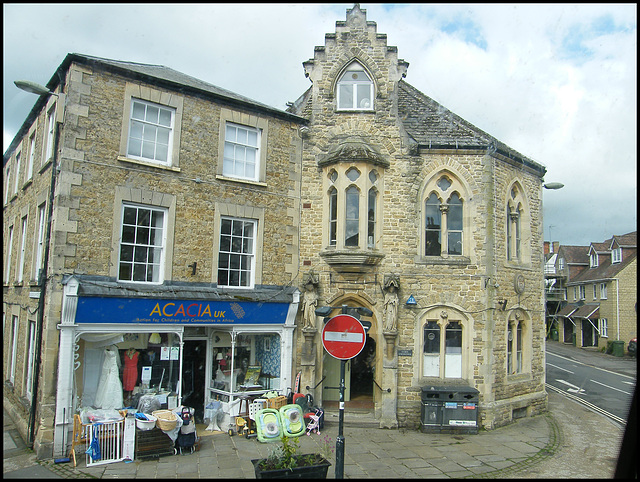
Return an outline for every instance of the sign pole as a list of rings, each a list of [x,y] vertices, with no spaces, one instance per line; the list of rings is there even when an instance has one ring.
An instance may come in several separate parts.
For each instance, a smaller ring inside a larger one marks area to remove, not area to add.
[[[344,463],[345,443],[345,439],[343,435],[344,409],[345,376],[345,370],[346,360],[341,360],[340,371],[340,379],[339,406],[339,420],[338,435],[336,441],[336,460],[335,479],[344,479]]]
[[[341,360],[340,369],[339,406],[339,429],[336,441],[336,458],[335,479],[344,479],[344,464],[345,440],[343,435],[345,390],[345,369],[347,360],[354,358],[362,351],[366,342],[366,331],[362,323],[356,318],[345,313],[347,307],[343,307],[343,314],[331,318],[325,325],[322,332],[322,340],[325,350],[333,357]]]

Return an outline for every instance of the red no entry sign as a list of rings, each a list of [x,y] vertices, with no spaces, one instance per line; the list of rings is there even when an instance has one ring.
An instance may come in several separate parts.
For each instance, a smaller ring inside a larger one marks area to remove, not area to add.
[[[365,331],[363,326],[358,319],[350,315],[340,314],[330,319],[325,325],[322,332],[322,339],[323,345],[327,352],[335,358],[342,360],[347,360],[353,358],[359,354],[365,346],[366,338]]]

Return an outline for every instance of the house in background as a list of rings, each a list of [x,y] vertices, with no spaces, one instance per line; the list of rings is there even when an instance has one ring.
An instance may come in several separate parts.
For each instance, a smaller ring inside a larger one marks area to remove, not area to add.
[[[622,235],[616,235],[603,242],[595,242],[587,246],[560,246],[555,262],[556,284],[553,291],[547,291],[547,315],[556,321],[560,342],[571,343],[577,346],[611,350],[611,342],[621,341],[625,347],[629,340],[637,336],[637,314],[636,310],[637,296],[637,231]],[[562,294],[562,300],[558,302],[553,298],[559,290]],[[546,273],[547,283],[552,277]]]

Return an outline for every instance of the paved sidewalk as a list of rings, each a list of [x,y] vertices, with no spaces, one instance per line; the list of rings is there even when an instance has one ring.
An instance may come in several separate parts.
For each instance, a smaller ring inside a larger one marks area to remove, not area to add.
[[[343,430],[345,442],[344,478],[613,478],[619,446],[624,430],[604,417],[554,392],[549,391],[549,412],[535,417],[520,419],[507,426],[488,431],[482,430],[477,434],[427,434],[416,430],[363,428],[346,425]],[[256,478],[251,459],[266,457],[275,444],[264,444],[252,439],[220,433],[202,436],[200,450],[192,454],[167,456],[151,460],[123,462],[86,467],[83,454],[78,455],[78,467],[74,468],[71,463],[54,464],[52,460],[37,461],[33,452],[24,446],[15,428],[4,412],[3,478]],[[331,438],[330,446],[334,449],[338,428],[337,422],[326,423],[321,435],[300,436],[300,453],[321,452],[324,437]],[[597,354],[597,365],[609,364],[635,371],[635,361],[620,365],[610,356]],[[328,478],[335,478],[335,458],[332,457]],[[582,350],[570,346],[571,356],[583,356]],[[350,414],[347,410],[344,422],[349,422]],[[203,426],[199,425],[199,433],[204,434]]]

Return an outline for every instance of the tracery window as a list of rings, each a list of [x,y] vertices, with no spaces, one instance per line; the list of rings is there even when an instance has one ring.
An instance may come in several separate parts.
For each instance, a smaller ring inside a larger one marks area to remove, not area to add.
[[[518,182],[514,182],[510,188],[506,206],[505,226],[506,234],[506,260],[518,263],[526,263],[529,252],[527,245],[527,241],[530,237],[530,228],[529,215],[526,200],[523,189]]]
[[[427,316],[427,322],[423,325],[422,348],[422,377],[433,377],[450,379],[463,378],[464,372],[463,352],[464,344],[464,320],[456,318],[455,314],[449,314],[448,310],[441,310],[438,315],[435,311]]]
[[[344,167],[340,166],[331,169],[327,177],[329,186],[327,192],[327,222],[328,246],[335,247],[339,249],[346,247],[350,248],[373,249],[377,247],[379,223],[378,224],[380,198],[379,194],[380,174],[377,169],[368,168],[364,165]],[[362,175],[367,168],[368,174]]]
[[[464,223],[465,215],[464,192],[462,184],[452,175],[448,173],[442,173],[434,178],[434,182],[428,184],[425,190],[425,198],[423,204],[423,213],[422,256],[457,256],[465,254],[465,230]]]

